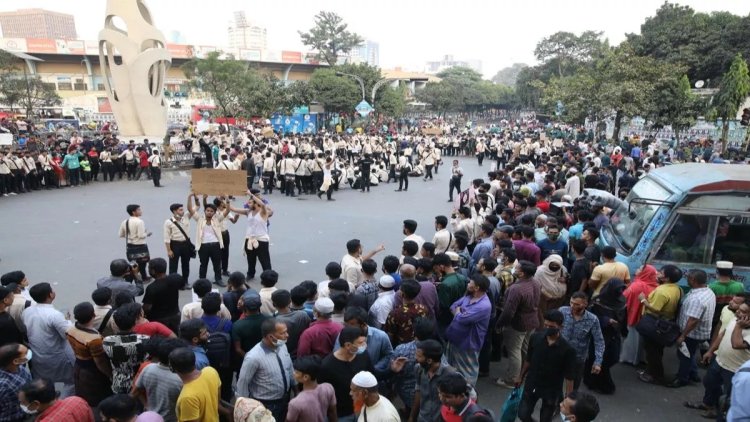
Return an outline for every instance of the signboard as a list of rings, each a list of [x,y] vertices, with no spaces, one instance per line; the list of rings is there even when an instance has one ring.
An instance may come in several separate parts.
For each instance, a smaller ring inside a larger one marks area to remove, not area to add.
[[[13,134],[7,133],[0,133],[0,145],[12,145],[13,141]]]
[[[85,54],[85,48],[84,41],[78,40],[64,40],[59,39],[55,40],[57,53],[60,54],[72,54],[79,55]]]
[[[108,97],[97,97],[97,108],[99,113],[112,113],[112,109],[110,101]]]
[[[289,116],[276,115],[272,116],[271,120],[274,131],[284,133],[313,133],[317,132],[317,114],[296,114]]]
[[[262,136],[265,138],[273,138],[275,134],[274,131],[273,127],[264,127],[262,131]]]
[[[190,45],[174,44],[169,44],[169,42],[166,46],[167,49],[172,58],[183,58],[190,59],[194,57],[194,47]]]
[[[228,170],[206,169],[194,169],[192,172],[191,190],[197,194],[202,195],[212,195],[216,196],[223,195],[245,195],[247,191],[247,176],[244,171]]]
[[[302,54],[301,52],[289,51],[282,51],[281,57],[281,61],[285,63],[302,63]]]
[[[363,100],[354,108],[361,115],[365,117],[371,113],[374,109],[367,101]]]
[[[249,61],[261,61],[261,50],[255,49],[249,49],[239,48],[239,59]]]
[[[1,48],[7,51],[22,52],[27,52],[27,44],[25,38],[5,38],[0,41],[0,48]]]
[[[26,38],[27,52],[32,53],[39,53],[58,54],[58,49],[55,40],[51,39],[44,39]]]
[[[420,130],[422,134],[428,136],[439,136],[443,134],[443,132],[442,128],[438,127],[424,127]]]

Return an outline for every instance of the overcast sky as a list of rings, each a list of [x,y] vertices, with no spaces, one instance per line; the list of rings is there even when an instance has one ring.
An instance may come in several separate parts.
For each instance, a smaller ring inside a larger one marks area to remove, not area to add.
[[[180,30],[189,44],[222,46],[227,44],[227,27],[234,11],[243,10],[249,20],[267,28],[269,49],[306,51],[296,30],[308,30],[313,24],[313,16],[321,10],[337,12],[348,23],[350,29],[380,44],[380,66],[384,68],[402,67],[406,69],[423,70],[425,61],[436,60],[449,53],[458,59],[478,59],[482,61],[484,75],[489,78],[502,68],[517,62],[534,63],[533,50],[539,40],[557,31],[581,32],[585,30],[603,31],[612,44],[620,43],[627,33],[638,32],[645,19],[653,15],[664,0],[524,0],[520,1],[498,0],[415,0],[393,1],[322,0],[266,1],[227,0],[146,0],[157,25],[167,36],[171,30]],[[0,9],[12,10],[18,7],[36,7],[74,14],[79,38],[93,40],[102,26],[106,0],[25,0],[21,2],[2,1]],[[680,0],[680,4],[688,5],[701,12],[727,11],[744,16],[750,14],[750,0]]]

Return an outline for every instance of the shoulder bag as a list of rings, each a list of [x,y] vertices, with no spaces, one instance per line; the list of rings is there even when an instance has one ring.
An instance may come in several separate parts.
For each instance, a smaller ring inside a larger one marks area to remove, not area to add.
[[[183,235],[188,243],[188,248],[190,255],[191,258],[195,258],[197,255],[195,246],[192,242],[190,238],[183,229],[180,224],[178,224],[175,220],[171,220],[171,221],[178,229]]]
[[[681,334],[681,330],[678,323],[674,320],[667,319],[660,316],[646,313],[642,315],[635,328],[640,334],[652,341],[662,346],[667,347],[674,345],[677,339]],[[675,315],[678,319],[681,305],[682,293],[680,289],[680,299]]]

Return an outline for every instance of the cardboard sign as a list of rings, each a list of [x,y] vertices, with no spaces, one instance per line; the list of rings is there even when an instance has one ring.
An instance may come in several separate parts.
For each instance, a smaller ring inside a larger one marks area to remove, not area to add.
[[[273,138],[275,135],[274,131],[272,127],[264,127],[262,131],[262,136],[265,138]]]
[[[0,133],[0,145],[12,145],[13,143],[13,134],[9,133]]]
[[[438,127],[425,127],[421,129],[421,133],[424,135],[431,136],[439,136],[443,134],[443,132],[442,128]]]
[[[211,169],[194,169],[192,173],[191,190],[197,194],[218,196],[219,195],[245,195],[247,191],[247,176],[244,171]]]

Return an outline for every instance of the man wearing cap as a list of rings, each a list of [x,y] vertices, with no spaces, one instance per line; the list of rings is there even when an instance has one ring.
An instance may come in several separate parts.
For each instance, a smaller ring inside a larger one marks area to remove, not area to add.
[[[347,254],[342,258],[341,263],[343,278],[356,287],[361,283],[364,278],[361,269],[361,262],[364,260],[370,259],[379,252],[380,252],[386,249],[382,244],[377,248],[363,256],[362,253],[362,246],[359,239],[352,239],[346,243],[347,250]]]
[[[394,306],[395,290],[395,281],[393,277],[389,275],[384,275],[379,279],[378,286],[379,292],[377,298],[370,308],[369,315],[368,325],[381,329],[392,310]]]
[[[744,284],[733,279],[733,263],[729,261],[716,261],[716,271],[717,279],[709,283],[709,287],[714,293],[716,297],[716,306],[712,326],[715,327],[719,319],[724,308],[732,301],[733,297],[744,292]]]
[[[285,344],[289,336],[286,324],[272,317],[263,321],[261,325],[262,340],[257,344],[245,355],[237,381],[237,396],[252,398],[261,402],[273,415],[277,421],[286,420],[287,409],[290,397],[290,390],[296,383],[293,373],[292,361]]]
[[[418,246],[418,250],[421,251],[422,246],[425,241],[420,235],[415,234],[417,227],[417,222],[414,220],[408,219],[403,221],[403,233],[406,237],[402,241],[412,241],[416,242]],[[418,251],[416,258],[421,258],[421,255]]]
[[[571,196],[572,200],[575,200],[581,193],[581,182],[578,176],[577,168],[573,167],[568,170],[568,177],[565,184],[565,188],[566,194]]]
[[[267,318],[260,311],[262,304],[260,296],[255,290],[250,289],[243,294],[240,300],[242,304],[241,308],[243,312],[242,317],[237,321],[233,323],[232,330],[233,347],[237,356],[241,358],[258,343],[262,340],[261,327],[262,322]]]
[[[343,328],[342,324],[330,320],[334,310],[334,303],[330,298],[326,297],[316,299],[313,309],[313,313],[316,319],[301,335],[297,347],[297,357],[311,355],[315,355],[321,357],[325,357],[333,351],[336,339]]]
[[[400,422],[401,418],[397,410],[389,400],[378,393],[378,381],[374,375],[367,371],[359,371],[352,379],[350,389],[350,395],[356,406],[360,405],[362,410],[359,413],[357,422]]]

